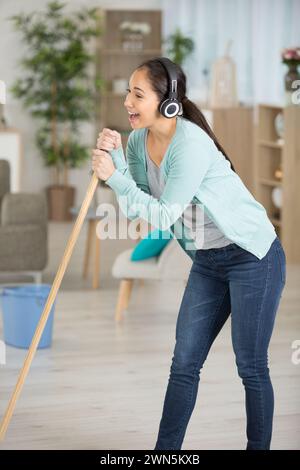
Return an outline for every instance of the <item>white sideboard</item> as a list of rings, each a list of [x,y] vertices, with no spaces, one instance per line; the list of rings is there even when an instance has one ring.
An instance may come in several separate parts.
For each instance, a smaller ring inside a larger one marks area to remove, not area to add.
[[[0,129],[0,159],[4,159],[9,161],[10,167],[10,192],[19,192],[21,189],[21,176],[22,154],[22,148],[21,137],[20,133],[17,129],[9,128]]]

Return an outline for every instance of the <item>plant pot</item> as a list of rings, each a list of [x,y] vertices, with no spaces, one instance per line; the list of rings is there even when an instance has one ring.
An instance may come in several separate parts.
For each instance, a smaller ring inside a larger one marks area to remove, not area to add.
[[[285,75],[285,87],[286,91],[295,91],[295,88],[292,87],[293,82],[300,79],[300,74],[298,71],[298,64],[287,64],[288,66],[288,70],[286,74]]]
[[[73,217],[69,209],[74,206],[75,192],[75,187],[70,186],[58,185],[53,185],[46,188],[48,207],[48,219],[56,221],[72,221]]]

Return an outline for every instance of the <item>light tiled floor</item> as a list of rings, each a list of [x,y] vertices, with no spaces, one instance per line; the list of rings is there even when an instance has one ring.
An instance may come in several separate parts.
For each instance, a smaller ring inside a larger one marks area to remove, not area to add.
[[[134,286],[130,307],[121,325],[115,325],[114,312],[118,285],[110,276],[111,264],[117,252],[135,243],[129,240],[103,241],[100,290],[91,290],[91,280],[82,282],[81,275],[85,235],[83,230],[57,298],[52,348],[37,352],[1,449],[154,449],[175,339],[175,324],[184,287],[180,284],[151,282]],[[237,374],[231,344],[229,319],[213,346],[202,372],[196,405],[187,430],[182,449],[243,449],[245,444],[244,390]],[[300,339],[300,289],[300,266],[289,266],[286,287],[281,302],[270,349],[270,364],[276,400],[272,449],[300,449],[300,365],[294,365],[291,360],[293,340]],[[3,415],[26,352],[7,346],[7,364],[0,368],[1,385],[0,392],[0,414]],[[72,224],[51,224],[50,229],[51,259],[43,281],[52,282]]]

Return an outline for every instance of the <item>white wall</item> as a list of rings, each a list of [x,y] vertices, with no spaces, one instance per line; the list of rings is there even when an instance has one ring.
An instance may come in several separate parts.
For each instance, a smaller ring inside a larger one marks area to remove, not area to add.
[[[21,178],[21,189],[25,191],[40,191],[52,182],[52,170],[45,167],[43,161],[35,144],[35,132],[37,128],[36,120],[23,107],[21,100],[15,98],[7,91],[7,98],[5,108],[5,117],[11,127],[18,128],[21,132],[24,146],[23,159],[23,174]],[[27,13],[44,9],[49,0],[0,0],[0,78],[6,82],[7,90],[20,75],[21,69],[17,66],[25,50],[20,39],[20,34],[13,29],[13,25],[7,18],[13,15],[23,12]],[[103,8],[116,9],[160,9],[161,0],[129,0],[123,1],[75,0],[65,0],[67,10],[77,9],[82,6],[94,7],[99,6]],[[82,168],[70,171],[70,183],[77,188],[76,203],[80,205],[85,194],[89,180],[90,161],[88,161]],[[82,133],[88,145],[94,146],[94,138],[95,132],[93,124],[82,124]]]
[[[195,43],[195,50],[187,60],[183,67],[187,77],[187,94],[192,100],[199,101],[203,93],[203,67],[211,69],[212,63],[224,53],[225,45],[228,39],[234,39],[232,56],[237,65],[237,74],[239,98],[241,102],[247,103],[272,102],[280,105],[284,94],[283,79],[287,69],[281,62],[280,51],[282,47],[299,45],[300,39],[299,17],[300,13],[300,0],[126,0],[122,1],[78,0],[65,0],[68,9],[76,9],[81,6],[100,6],[104,8],[133,9],[162,9],[162,34],[165,39],[178,25],[184,34],[192,37]],[[10,125],[19,128],[23,135],[24,147],[24,173],[22,181],[22,189],[28,191],[40,190],[51,183],[51,169],[46,169],[34,143],[34,137],[37,124],[27,111],[23,109],[21,101],[14,99],[8,92],[5,114]],[[20,74],[17,64],[24,51],[19,35],[5,18],[22,11],[31,12],[45,7],[49,0],[0,0],[0,79],[5,80],[8,88]],[[77,203],[80,204],[85,193],[89,178],[90,161],[81,169],[70,171],[70,183],[77,187]],[[93,147],[95,131],[92,125],[83,124],[82,131],[87,143]]]

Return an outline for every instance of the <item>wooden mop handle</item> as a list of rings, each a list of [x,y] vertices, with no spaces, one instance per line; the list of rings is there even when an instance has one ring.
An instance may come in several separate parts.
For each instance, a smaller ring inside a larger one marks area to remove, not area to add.
[[[30,346],[22,368],[20,372],[18,380],[10,400],[0,427],[0,441],[4,438],[7,429],[13,413],[18,398],[20,394],[37,348],[48,318],[51,308],[55,299],[62,280],[79,234],[88,209],[92,200],[93,196],[98,184],[98,178],[94,172],[89,185],[83,202],[69,239],[62,259],[49,294],[42,314],[38,324]]]

